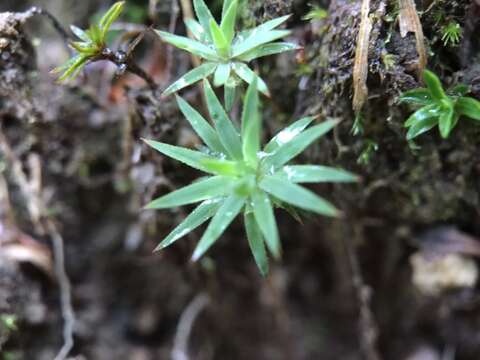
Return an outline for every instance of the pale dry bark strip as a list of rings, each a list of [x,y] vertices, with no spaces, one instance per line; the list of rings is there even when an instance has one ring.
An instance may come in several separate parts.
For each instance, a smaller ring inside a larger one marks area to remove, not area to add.
[[[421,23],[420,19],[417,12],[416,7],[414,0],[399,0],[399,21],[400,33],[402,37],[405,37],[409,32],[413,32],[415,35],[416,43],[416,47],[418,55],[418,76],[420,80],[427,63],[427,54],[425,46],[425,40]]]
[[[361,10],[361,20],[357,39],[354,65],[353,72],[353,85],[354,89],[353,104],[352,104],[354,112],[359,112],[362,108],[367,99],[368,95],[367,79],[368,75],[368,55],[370,35],[372,28],[372,22],[369,17],[370,7],[370,0],[363,0]]]

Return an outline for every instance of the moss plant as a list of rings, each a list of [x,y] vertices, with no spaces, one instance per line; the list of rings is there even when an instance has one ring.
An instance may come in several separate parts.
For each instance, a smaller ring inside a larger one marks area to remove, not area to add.
[[[311,165],[288,165],[288,162],[297,156],[311,144],[334,127],[337,122],[329,120],[306,129],[315,118],[307,117],[299,120],[280,132],[262,149],[261,144],[262,121],[259,110],[258,81],[255,76],[245,96],[240,132],[235,126],[226,113],[208,81],[204,79],[204,91],[213,127],[194,109],[183,98],[177,97],[178,104],[182,112],[206,146],[206,151],[201,152],[149,140],[146,143],[161,153],[209,175],[190,185],[154,200],[146,208],[151,209],[164,209],[202,202],[199,206],[161,242],[158,249],[164,249],[208,220],[212,219],[196,248],[193,255],[193,260],[197,260],[215,243],[238,214],[243,213],[247,237],[255,260],[262,274],[266,275],[268,271],[268,260],[265,246],[276,259],[280,258],[281,250],[278,231],[274,213],[274,205],[283,203],[326,216],[335,217],[340,213],[332,204],[303,187],[298,183],[333,182],[353,182],[358,178],[343,170],[323,166]]]
[[[295,49],[298,47],[294,44],[283,42],[272,42],[290,34],[289,30],[276,30],[276,28],[286,21],[290,16],[281,17],[267,22],[253,29],[239,32],[235,31],[238,6],[238,0],[225,0],[223,4],[222,18],[220,24],[216,21],[203,0],[194,0],[193,2],[198,21],[189,18],[185,24],[195,39],[179,36],[162,31],[157,31],[158,35],[166,42],[185,50],[203,59],[203,63],[186,74],[166,89],[164,94],[169,95],[210,76],[214,74],[214,82],[215,87],[225,86],[226,107],[230,109],[235,93],[235,89],[241,80],[251,84],[255,75],[247,64],[254,59]],[[268,87],[262,79],[257,79],[258,90],[268,96],[269,94]]]
[[[424,81],[428,88],[421,88],[408,91],[400,96],[401,101],[407,103],[422,106],[406,120],[405,125],[408,129],[407,140],[411,140],[437,126],[438,126],[442,138],[448,138],[451,132],[457,124],[460,117],[464,116],[476,121],[480,121],[480,102],[474,98],[463,96],[468,93],[469,89],[463,85],[459,85],[447,92],[445,92],[439,79],[432,71],[424,70]]]
[[[112,24],[120,15],[126,2],[122,1],[114,4],[101,18],[97,24],[92,24],[89,29],[85,31],[73,25],[70,28],[73,33],[80,41],[75,41],[70,43],[71,47],[78,53],[63,65],[53,70],[54,73],[63,73],[59,78],[59,81],[75,78],[87,63],[101,56],[106,47],[106,37]]]

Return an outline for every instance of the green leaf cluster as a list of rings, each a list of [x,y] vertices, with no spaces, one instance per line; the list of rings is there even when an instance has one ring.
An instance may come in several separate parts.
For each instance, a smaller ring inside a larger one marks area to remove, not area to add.
[[[125,5],[125,1],[121,1],[113,4],[110,8],[100,19],[97,24],[92,24],[89,29],[85,31],[73,25],[70,27],[72,32],[80,41],[71,42],[70,45],[77,53],[64,64],[58,67],[53,70],[54,73],[62,73],[58,80],[62,81],[75,78],[86,64],[91,61],[100,56],[106,47],[106,36],[112,24],[120,15]]]
[[[458,45],[461,39],[463,31],[459,23],[455,21],[450,21],[445,25],[441,28],[442,38],[441,38],[445,46],[454,46]]]
[[[238,0],[225,0],[223,4],[222,18],[220,24],[215,20],[204,0],[194,0],[193,2],[198,21],[191,19],[186,20],[186,26],[195,39],[179,36],[162,31],[156,31],[159,36],[166,42],[186,51],[203,59],[203,63],[183,76],[166,89],[164,94],[169,95],[208,77],[213,74],[213,83],[215,87],[225,86],[227,109],[232,100],[233,90],[242,80],[251,84],[256,74],[249,67],[247,63],[255,59],[266,56],[296,49],[296,44],[275,41],[289,35],[291,31],[275,29],[287,20],[289,16],[280,17],[267,22],[253,29],[237,32],[235,30],[238,6]],[[257,82],[258,90],[268,96],[270,91],[264,81],[259,78]]]
[[[412,114],[406,121],[404,126],[408,128],[407,136],[407,140],[411,140],[437,126],[443,139],[448,137],[457,124],[460,117],[464,116],[480,122],[480,102],[473,98],[464,96],[469,92],[468,86],[460,85],[456,86],[448,92],[445,92],[439,79],[432,71],[425,70],[423,76],[427,88],[420,88],[405,92],[400,96],[400,100],[403,102],[421,106],[422,107]]]
[[[177,96],[178,107],[194,130],[203,141],[208,150],[201,152],[146,139],[147,144],[161,153],[208,174],[208,176],[180,189],[159,198],[147,205],[147,209],[164,209],[201,202],[196,209],[159,244],[158,250],[169,246],[204,223],[212,219],[193,253],[193,260],[198,260],[220,237],[237,215],[243,213],[245,228],[250,247],[257,265],[263,275],[268,273],[268,251],[277,260],[281,255],[281,248],[274,210],[275,206],[291,206],[332,217],[340,213],[331,203],[298,184],[325,182],[353,182],[357,180],[356,175],[334,168],[315,165],[288,165],[289,162],[315,141],[333,128],[337,122],[331,120],[309,127],[315,118],[307,117],[295,122],[277,134],[265,147],[261,148],[262,120],[259,109],[258,77],[254,77],[247,91],[244,102],[240,130],[233,124],[207,80],[202,81],[208,109],[213,126],[181,97]]]

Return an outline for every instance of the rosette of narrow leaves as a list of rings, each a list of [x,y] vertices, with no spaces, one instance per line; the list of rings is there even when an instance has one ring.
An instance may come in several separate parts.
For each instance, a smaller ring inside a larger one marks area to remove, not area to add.
[[[210,223],[196,247],[192,260],[198,260],[220,237],[237,215],[243,213],[247,238],[255,260],[262,274],[268,274],[268,258],[266,248],[277,260],[281,254],[281,247],[274,212],[274,206],[291,206],[323,215],[334,217],[340,213],[331,203],[298,184],[321,182],[356,182],[356,176],[342,170],[324,166],[312,165],[288,165],[289,162],[320,137],[328,132],[337,124],[331,120],[309,127],[315,118],[307,117],[299,120],[278,133],[262,150],[260,144],[261,140],[262,122],[259,110],[258,79],[254,78],[246,93],[240,131],[231,121],[208,81],[204,79],[204,89],[207,105],[213,126],[182,98],[177,96],[177,101],[180,109],[195,131],[205,144],[205,151],[196,151],[150,140],[146,141],[149,146],[163,154],[209,175],[187,186],[152,201],[146,208],[151,209],[164,209],[196,203],[201,204],[159,244],[157,250],[165,248],[206,222],[211,219]]]
[[[463,30],[462,29],[460,25],[460,24],[455,21],[451,21],[441,29],[442,37],[442,42],[443,40],[445,46],[449,45],[454,46],[458,45],[461,39]]]
[[[443,139],[448,137],[457,124],[460,117],[464,116],[480,122],[480,102],[474,98],[463,96],[468,93],[469,89],[466,85],[457,85],[449,91],[445,92],[439,79],[432,71],[425,70],[423,76],[427,88],[420,88],[405,92],[399,97],[402,102],[422,106],[406,120],[405,125],[408,129],[407,140],[411,140],[437,126]]]
[[[216,21],[203,0],[194,0],[193,4],[198,20],[188,19],[185,24],[194,39],[176,35],[161,31],[156,32],[164,41],[203,59],[203,63],[186,74],[166,89],[164,94],[169,95],[198,81],[206,78],[213,74],[215,87],[225,86],[225,90],[227,106],[231,103],[235,88],[241,80],[250,84],[255,76],[253,71],[248,67],[247,63],[258,58],[287,51],[297,49],[296,44],[275,41],[289,35],[290,31],[276,29],[287,20],[289,16],[280,17],[267,22],[253,29],[236,33],[235,28],[238,6],[238,0],[225,0],[223,4],[222,18],[220,24]],[[262,79],[258,79],[258,90],[268,96],[269,92],[265,83]]]
[[[85,31],[73,25],[70,27],[72,32],[79,40],[71,42],[70,46],[78,53],[70,59],[64,64],[58,67],[53,70],[54,73],[62,73],[58,80],[62,81],[75,78],[87,63],[102,55],[102,53],[106,47],[106,37],[111,25],[120,15],[123,9],[125,2],[121,1],[115,3],[101,18],[97,24],[92,24],[89,29]]]

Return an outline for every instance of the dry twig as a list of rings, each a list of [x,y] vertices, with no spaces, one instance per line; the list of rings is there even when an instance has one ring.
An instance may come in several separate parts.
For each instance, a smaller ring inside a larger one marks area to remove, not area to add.
[[[382,359],[377,349],[378,327],[371,309],[371,290],[365,283],[361,271],[356,251],[349,239],[342,238],[352,272],[352,280],[359,304],[360,310],[360,318],[359,323],[361,344],[364,357],[368,360],[380,360]],[[355,230],[355,238],[361,235],[360,234],[361,229],[357,228]]]
[[[358,113],[362,108],[368,97],[367,79],[368,75],[368,55],[370,35],[372,28],[372,22],[369,16],[370,8],[370,0],[363,0],[361,10],[361,19],[358,37],[357,38],[354,67],[353,70],[353,83],[354,89],[353,106],[353,110]]]
[[[206,294],[202,293],[195,297],[182,314],[180,318],[175,337],[171,357],[172,360],[189,360],[190,358],[188,354],[188,344],[194,323],[201,311],[209,304],[210,300]]]

